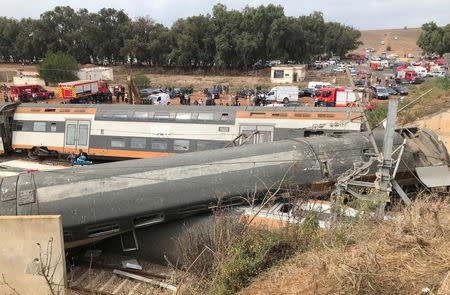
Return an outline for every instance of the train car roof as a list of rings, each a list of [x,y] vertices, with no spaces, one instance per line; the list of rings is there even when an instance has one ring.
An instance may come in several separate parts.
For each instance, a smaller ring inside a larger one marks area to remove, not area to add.
[[[71,108],[92,109],[94,108],[100,111],[153,111],[170,112],[168,111],[183,112],[193,111],[200,112],[224,112],[247,111],[282,112],[339,112],[339,113],[351,111],[352,112],[359,112],[357,108],[350,110],[348,108],[326,107],[268,107],[246,106],[196,106],[174,105],[136,105],[114,104],[57,104],[35,103],[22,103],[17,107],[24,108],[56,108],[54,109],[63,108]],[[0,103],[0,108],[13,103]]]

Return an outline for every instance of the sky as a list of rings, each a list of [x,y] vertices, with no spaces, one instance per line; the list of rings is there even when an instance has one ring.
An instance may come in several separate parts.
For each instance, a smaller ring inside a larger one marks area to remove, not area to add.
[[[445,25],[449,23],[450,0],[320,0],[262,1],[250,0],[246,1],[238,0],[223,0],[219,2],[226,5],[228,9],[234,9],[241,10],[247,5],[254,7],[270,4],[280,5],[284,7],[285,15],[292,16],[306,15],[314,11],[322,11],[326,21],[334,21],[349,25],[361,30],[402,28],[406,26],[411,28],[420,26],[424,23],[433,21],[440,25]],[[70,6],[76,10],[84,7],[93,13],[105,7],[124,10],[132,19],[142,16],[149,16],[157,22],[170,27],[177,19],[195,15],[211,13],[213,6],[220,1],[200,0],[75,0],[70,1],[62,0],[0,0],[1,7],[0,16],[13,17],[17,19],[29,17],[34,18],[39,18],[40,14],[46,11],[51,10],[56,6]]]

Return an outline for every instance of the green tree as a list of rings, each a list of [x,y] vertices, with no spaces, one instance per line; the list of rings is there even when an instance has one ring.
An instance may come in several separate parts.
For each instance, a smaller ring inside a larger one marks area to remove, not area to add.
[[[38,70],[40,77],[46,81],[51,82],[63,82],[77,79],[76,72],[78,68],[76,60],[71,56],[65,53],[61,52],[56,53],[48,52],[42,62],[38,65]]]
[[[138,75],[134,77],[133,77],[135,85],[141,89],[148,88],[150,87],[150,80],[147,76],[143,75]]]
[[[450,24],[444,27],[439,27],[433,22],[422,24],[422,32],[419,37],[417,41],[417,45],[422,49],[425,54],[435,53],[441,55],[447,52],[450,52]]]

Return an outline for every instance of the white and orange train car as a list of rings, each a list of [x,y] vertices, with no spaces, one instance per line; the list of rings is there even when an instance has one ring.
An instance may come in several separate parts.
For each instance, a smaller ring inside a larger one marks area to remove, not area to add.
[[[114,158],[145,158],[180,153],[221,148],[228,146],[276,141],[289,138],[328,134],[336,134],[361,131],[362,125],[359,113],[348,109],[326,108],[308,108],[220,107],[140,105],[76,105],[23,104],[18,106],[13,116],[12,131],[12,149],[16,151],[27,151],[32,154],[51,153],[68,154],[82,151],[93,157]]]

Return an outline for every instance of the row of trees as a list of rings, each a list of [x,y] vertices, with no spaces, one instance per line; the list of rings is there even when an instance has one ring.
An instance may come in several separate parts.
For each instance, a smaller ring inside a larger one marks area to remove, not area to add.
[[[110,61],[117,62],[126,62],[130,58],[139,62],[157,65],[167,65],[208,67],[213,65],[230,68],[246,68],[258,61],[277,59],[282,61],[309,62],[319,55],[326,54],[342,55],[356,48],[359,44],[360,32],[351,27],[333,22],[325,22],[320,11],[306,16],[286,17],[282,6],[267,5],[255,8],[247,7],[241,11],[229,10],[223,4],[218,4],[213,7],[212,14],[194,16],[177,20],[170,29],[145,16],[132,20],[121,10],[105,8],[96,13],[91,13],[85,9],[75,11],[70,7],[58,7],[41,15],[39,19],[22,19],[0,18],[0,55],[7,61],[28,61],[42,58],[47,51],[68,53],[81,63]]]
[[[429,54],[434,53],[440,55],[450,52],[450,24],[445,25],[447,26],[441,27],[438,26],[433,22],[422,24],[422,32],[418,39],[417,44],[423,51],[425,54]]]

